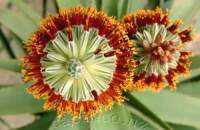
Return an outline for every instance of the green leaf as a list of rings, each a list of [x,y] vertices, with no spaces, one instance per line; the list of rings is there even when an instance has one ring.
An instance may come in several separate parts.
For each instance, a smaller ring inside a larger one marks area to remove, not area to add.
[[[157,94],[150,92],[136,93],[138,92],[132,93],[132,94],[144,104],[151,110],[157,114],[162,119],[166,121],[174,123],[179,124],[194,126],[200,128],[199,119],[200,121],[200,112],[199,114],[200,106],[200,100],[197,98],[192,97],[181,93],[174,93],[168,90],[163,90]]]
[[[164,122],[156,115],[144,105],[142,103],[129,93],[125,93],[125,97],[129,99],[128,100],[127,104],[128,108],[133,112],[131,113],[134,113],[139,116],[152,125],[156,128],[160,130],[171,130],[171,129],[168,125],[168,124]]]
[[[177,124],[170,124],[173,128],[175,130],[199,130],[199,129],[189,126]]]
[[[122,17],[129,13],[131,13],[137,10],[145,8],[153,8],[153,7],[157,5],[154,5],[160,2],[157,0],[149,0],[149,2],[148,2],[145,0],[117,0],[119,1],[118,4],[118,18],[124,18]]]
[[[63,116],[65,117],[60,120],[58,119],[55,120],[50,128],[50,130],[93,130],[120,130],[124,129],[129,130],[142,130],[146,129],[151,130],[155,130],[155,128],[153,127],[145,121],[136,115],[129,112],[124,105],[114,105],[111,110],[105,111],[101,111],[103,112],[98,114],[90,121],[86,121],[83,119],[82,118],[78,120],[74,123],[72,120],[71,116],[67,115]]]
[[[5,119],[0,118],[0,123],[4,125],[8,128],[11,129],[11,128],[10,124],[6,123],[8,122],[4,120]]]
[[[200,11],[197,12],[199,13],[195,16],[194,21],[195,29],[194,27],[195,32],[198,32],[199,33],[200,29]],[[198,42],[198,41],[197,40],[197,42]],[[198,34],[198,35],[199,35],[199,34]]]
[[[117,10],[118,2],[115,0],[102,0],[102,11],[104,11],[107,15],[112,16],[118,17],[117,16]]]
[[[157,129],[154,127],[146,121],[140,117],[135,114],[131,113],[132,120],[134,124],[134,127],[137,127],[134,129],[138,130],[142,129],[141,130],[147,129],[145,130],[153,130]]]
[[[22,84],[24,85],[17,85],[0,89],[0,115],[14,114],[29,113],[34,113],[43,112],[43,101],[41,100],[35,100],[32,95],[28,94],[26,90],[26,89],[28,85]]]
[[[17,58],[21,58],[22,57],[25,55],[25,50],[23,46],[24,46],[24,44],[22,40],[14,34],[15,33],[10,32],[9,37],[11,45],[12,46],[10,47],[15,49],[13,50],[16,55]]]
[[[47,10],[48,6],[47,8],[48,4],[48,1],[46,0],[42,0],[42,16],[45,17],[47,13]]]
[[[146,4],[147,4],[146,1],[147,0],[128,0],[128,5],[127,12],[125,13],[130,13],[135,11],[139,9],[145,8]]]
[[[200,55],[197,55],[190,58],[191,62],[192,60],[191,69],[196,69],[200,68]]]
[[[159,0],[164,2],[160,2],[162,3],[161,6],[162,9],[170,9],[172,6],[174,2],[174,0]]]
[[[57,0],[57,3],[60,8],[69,8],[79,5],[83,5],[81,6],[88,7],[95,6],[95,0]]]
[[[184,76],[179,77],[178,82],[179,83],[180,83],[184,82],[189,81],[199,76],[200,76],[200,69],[193,69],[195,70],[190,70],[190,72],[188,76],[186,77],[182,77]]]
[[[39,25],[39,22],[41,18],[39,14],[36,12],[27,4],[22,0],[10,0],[10,2],[14,4],[27,18],[29,18],[32,23],[36,25]]]
[[[189,77],[180,77],[178,81],[181,82],[189,81],[190,80],[199,76],[200,76],[200,66],[199,68],[200,60],[200,55],[197,55],[192,57],[191,56],[190,61],[192,61],[192,63],[190,67],[190,72],[188,76]]]
[[[178,0],[174,1],[174,3],[171,9],[171,15],[173,19],[175,19],[179,18],[183,19],[184,23],[184,24],[188,25],[187,24],[193,21],[194,17],[198,14],[199,14],[200,6],[200,4],[198,0]],[[180,8],[180,7],[184,7],[185,8]],[[178,12],[177,9],[177,8],[179,8]]]
[[[199,98],[200,100],[200,80],[198,81],[194,81],[186,82],[178,84],[177,88],[177,92],[182,93],[189,96]]]
[[[79,4],[77,0],[57,0],[58,6],[61,8],[70,8],[75,6]]]
[[[102,4],[102,0],[95,0],[96,9],[99,11],[101,10]]]
[[[6,59],[4,60],[5,59],[0,59],[0,69],[1,69],[17,72],[21,72],[21,64],[19,60],[9,59],[10,60]]]
[[[13,53],[13,49],[12,49],[8,39],[0,27],[0,41],[2,41],[2,45],[3,44],[5,49],[7,52],[7,54],[11,57],[9,58],[15,59],[16,57],[14,51]]]
[[[87,7],[95,7],[96,5],[96,1],[94,0],[79,0],[82,6]]]
[[[48,130],[52,122],[55,118],[55,113],[51,112],[47,113],[46,113],[43,115],[38,119],[33,122],[34,123],[29,124],[26,126],[16,129],[17,130]]]
[[[14,32],[17,36],[23,40],[26,40],[30,34],[36,30],[37,28],[38,27],[31,22],[31,21],[21,14],[20,13],[16,13],[10,10],[6,9],[0,9],[0,23],[5,26],[11,31]]]
[[[143,120],[136,115],[134,114],[132,115],[124,105],[114,105],[112,109],[108,111],[104,112],[104,111],[96,116],[91,122],[91,130],[142,130],[146,129],[150,130],[154,130],[156,129]]]
[[[118,0],[118,13],[117,11],[118,19],[124,18],[123,17],[125,14],[126,16],[128,4],[129,0]]]
[[[51,125],[49,130],[90,130],[90,123],[85,121],[85,120],[81,118],[82,119],[80,119],[75,122],[72,121],[72,117],[71,116],[66,114],[63,118],[59,119],[57,119],[51,124],[53,125]]]
[[[150,9],[154,9],[158,6],[161,4],[159,3],[163,0],[148,0],[148,4],[147,4],[146,8]]]

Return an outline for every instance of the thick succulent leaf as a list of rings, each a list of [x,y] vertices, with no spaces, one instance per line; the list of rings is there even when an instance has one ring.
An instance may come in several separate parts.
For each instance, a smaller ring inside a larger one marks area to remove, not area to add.
[[[194,21],[195,29],[194,27],[195,31],[199,33],[200,29],[200,11],[198,11],[198,14],[194,17]]]
[[[0,89],[0,115],[13,114],[30,113],[34,113],[43,112],[43,102],[42,100],[38,100],[38,101],[33,98],[33,96],[27,93],[26,89],[28,85],[27,84],[24,84],[20,85],[16,85],[9,87],[7,87]]]
[[[0,59],[0,69],[12,71],[16,72],[20,72],[21,70],[21,64],[19,60],[9,59]]]
[[[117,0],[119,1],[115,3],[113,2],[117,7],[117,9],[111,10],[113,9],[111,8],[106,8],[108,13],[110,11],[114,11],[114,10],[118,13],[117,14],[115,12],[113,13],[115,17],[116,14],[117,16],[118,20],[119,19],[123,18],[126,14],[131,13],[139,9],[144,8],[146,7],[147,3],[146,4],[145,0]],[[112,6],[112,3],[110,3],[110,6]],[[112,0],[114,1],[116,0]]]
[[[29,18],[32,23],[38,25],[41,18],[39,14],[35,11],[27,4],[22,0],[10,0],[10,2],[14,4],[27,18]]]
[[[194,20],[194,17],[199,14],[200,8],[200,4],[198,0],[176,0],[173,5],[170,12],[171,12],[172,19],[173,18],[179,18],[183,19],[183,20],[186,25]],[[184,7],[185,8],[180,8],[180,7]],[[177,12],[178,7],[179,9]]]
[[[118,2],[115,1],[117,0],[102,0],[102,11],[103,11],[109,15],[109,16],[113,16],[117,17],[117,8]]]
[[[189,75],[185,76],[183,76],[179,77],[178,82],[179,83],[180,83],[192,80],[193,79],[200,76],[200,68],[198,69],[190,70],[190,71]]]
[[[13,49],[12,49],[8,39],[4,32],[3,32],[1,28],[0,29],[0,40],[1,42],[0,43],[2,43],[4,47],[7,52],[7,54],[8,54],[10,58],[15,59],[16,57],[15,53],[14,53]]]
[[[177,91],[177,92],[182,93],[191,97],[195,97],[200,99],[200,78],[199,76],[199,80],[195,81],[186,82],[178,84]]]
[[[163,90],[157,94],[150,92],[136,93],[138,92],[133,93],[133,95],[149,108],[151,110],[157,114],[160,118],[166,121],[179,124],[184,124],[197,127],[200,128],[199,119],[200,121],[200,115],[199,111],[200,107],[200,101],[198,98],[192,97],[182,93],[174,92],[174,93],[168,90]]]
[[[191,57],[192,65],[191,63],[191,68],[192,70],[196,69],[200,69],[200,55],[196,55],[196,56]]]
[[[88,121],[86,121],[83,119],[82,118],[77,120],[78,121],[73,122],[72,119],[72,117],[71,116],[66,114],[63,118],[59,119],[57,119],[51,124],[53,125],[51,125],[49,130],[90,130],[90,122]]]
[[[116,9],[110,8],[108,6],[107,11],[108,12],[114,11],[113,12],[115,13],[110,13],[114,15],[112,16],[116,16],[116,14],[118,19],[119,19],[123,18],[126,14],[130,13],[142,8],[146,8],[147,4],[148,3],[144,1],[146,0],[118,0],[118,2],[115,2],[115,0],[113,0],[113,2],[117,7]],[[111,0],[110,2],[110,6],[112,6]],[[104,0],[106,1],[108,0]],[[117,15],[116,13],[117,11]]]
[[[190,68],[190,72],[188,76],[186,77],[181,77],[179,78],[179,82],[183,82],[188,81],[199,76],[200,76],[200,68],[199,63],[200,65],[200,61],[199,58],[200,60],[200,55],[195,55],[197,56],[192,56],[190,59],[192,63],[191,64]]]
[[[161,3],[160,4],[161,8],[167,10],[165,9],[170,9],[172,6],[174,2],[174,0],[160,0]]]
[[[159,5],[163,3],[161,1],[163,0],[148,0],[148,4],[147,4],[146,8],[151,9],[153,9],[157,7],[157,6],[161,6]]]
[[[55,118],[55,113],[51,112],[47,112],[49,113],[46,113],[40,117],[41,118],[35,120],[33,123],[29,124],[26,126],[16,129],[17,130],[48,130],[52,122]]]
[[[55,120],[50,128],[50,130],[93,130],[120,130],[124,129],[129,130],[155,130],[155,128],[151,125],[136,115],[129,112],[125,106],[123,105],[114,105],[112,109],[107,111],[103,111],[97,115],[90,121],[86,121],[83,119],[82,118],[74,122],[72,120],[71,116],[67,115],[63,117],[60,121],[59,119]]]
[[[127,11],[126,13],[130,13],[135,11],[139,9],[145,8],[146,4],[147,4],[146,0],[128,0],[128,4]]]
[[[70,8],[79,4],[78,1],[79,0],[57,0],[57,3],[60,8]]]
[[[75,6],[80,5],[87,7],[89,7],[93,6],[94,8],[95,4],[95,0],[57,0],[57,3],[60,8],[70,8]]]
[[[17,36],[23,40],[26,40],[31,33],[37,29],[37,26],[35,25],[28,19],[23,15],[19,13],[16,13],[10,10],[6,9],[0,9],[0,23],[6,27],[11,31],[17,35]]]
[[[79,0],[82,6],[87,7],[95,7],[96,5],[96,1],[94,0]]]
[[[170,124],[173,128],[175,130],[198,130],[200,129],[190,126],[183,125],[177,124]]]
[[[126,16],[128,4],[129,0],[118,0],[118,5],[117,9],[118,7],[117,15],[118,19],[122,18],[125,14]]]
[[[4,119],[0,118],[0,124],[2,124],[8,128],[11,128],[10,124],[6,121]]]
[[[95,2],[96,8],[99,12],[101,10],[102,4],[102,0],[94,0]]]
[[[24,44],[22,40],[13,33],[10,33],[9,38],[10,36],[10,43],[9,41],[11,48],[12,48],[14,53],[15,53],[16,57],[19,58],[23,57],[25,54],[25,50],[23,46],[24,46]]]
[[[124,94],[127,99],[128,99],[127,103],[126,103],[128,108],[129,108],[132,113],[134,113],[139,116],[152,125],[156,128],[160,130],[171,130],[171,129],[168,124],[163,121],[156,115],[144,105],[132,95],[130,93],[126,93]]]
[[[136,127],[133,129],[138,130],[153,130],[157,129],[154,127],[146,121],[140,117],[135,114],[131,113],[132,119],[134,125],[132,126]]]
[[[142,119],[136,115],[132,115],[124,105],[118,106],[120,105],[115,105],[111,110],[104,112],[101,113],[96,116],[91,122],[91,130],[127,130],[155,130],[155,128]]]

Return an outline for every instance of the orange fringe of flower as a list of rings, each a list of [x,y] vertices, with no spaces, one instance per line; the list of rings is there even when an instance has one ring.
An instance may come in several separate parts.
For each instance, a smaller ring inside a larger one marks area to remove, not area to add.
[[[137,29],[143,27],[147,25],[156,23],[164,25],[168,30],[169,31],[174,34],[178,34],[181,39],[183,43],[191,41],[193,38],[192,33],[191,35],[192,29],[193,28],[189,27],[181,31],[178,30],[180,26],[181,24],[182,26],[182,21],[180,20],[176,20],[172,22],[169,19],[169,14],[166,10],[166,12],[164,12],[159,8],[154,9],[156,10],[146,10],[142,9],[137,11],[133,13],[131,13],[124,17],[123,22],[125,25],[129,37],[132,38],[132,36],[136,33]]]
[[[120,103],[124,101],[124,97],[122,97],[122,90],[128,89],[126,84],[130,84],[131,78],[133,74],[132,70],[135,65],[134,61],[131,58],[133,54],[132,43],[130,43],[122,25],[116,22],[114,18],[106,16],[103,12],[98,12],[92,8],[88,8],[76,7],[68,10],[62,9],[57,16],[50,16],[43,20],[38,31],[34,33],[25,46],[28,56],[24,57],[23,64],[24,67],[23,72],[25,81],[30,81],[34,80],[36,82],[27,90],[31,93],[38,99],[42,96],[46,101],[44,107],[46,110],[53,109],[57,110],[60,117],[62,117],[66,111],[72,114],[74,118],[78,118],[82,112],[87,120],[92,117],[103,108],[109,109],[113,104],[114,101]],[[56,32],[61,30],[66,29],[69,37],[72,41],[72,32],[71,30],[73,25],[83,25],[85,30],[87,30],[90,28],[95,28],[99,30],[99,35],[104,36],[109,40],[109,45],[115,50],[115,54],[117,58],[116,64],[117,66],[113,76],[113,78],[107,90],[99,95],[92,93],[96,100],[82,101],[76,103],[70,100],[65,100],[58,94],[46,84],[44,83],[42,74],[41,73],[41,65],[40,60],[45,54],[43,50],[49,41],[54,39],[56,36]]]
[[[189,57],[191,54],[191,52],[181,52],[181,55],[177,66],[176,69],[169,69],[168,74],[169,75],[156,75],[146,76],[145,72],[140,74],[141,75],[137,76],[135,75],[133,78],[133,84],[131,89],[129,90],[133,90],[142,91],[148,89],[150,89],[155,92],[158,92],[166,86],[165,82],[167,81],[169,85],[169,87],[173,89],[174,91],[176,88],[176,82],[179,74],[180,75],[188,75],[189,71],[189,66],[191,62],[189,61]]]
[[[176,20],[172,22],[169,19],[169,14],[168,12],[164,12],[159,8],[154,9],[156,10],[144,10],[144,9],[136,11],[135,13],[128,14],[128,15],[124,17],[123,22],[129,37],[131,40],[133,37],[135,33],[136,35],[137,29],[138,29],[147,25],[157,23],[165,26],[171,33],[179,36],[182,42],[182,47],[176,49],[180,50],[185,44],[184,43],[191,41],[193,38],[192,32],[192,28],[190,27],[187,28],[179,32],[179,28],[182,23],[182,21],[180,20]],[[169,75],[156,75],[146,76],[145,72],[140,74],[141,75],[134,75],[133,78],[132,90],[141,90],[150,89],[157,92],[159,91],[166,86],[166,81],[167,81],[171,88],[175,89],[176,87],[176,82],[178,75],[186,75],[189,71],[189,64],[190,66],[189,56],[192,54],[189,52],[180,51],[181,55],[177,65],[176,69],[169,69],[168,74]]]

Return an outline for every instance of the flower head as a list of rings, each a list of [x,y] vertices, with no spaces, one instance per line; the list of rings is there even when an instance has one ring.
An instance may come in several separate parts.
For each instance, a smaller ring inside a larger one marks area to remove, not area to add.
[[[158,8],[154,10],[140,10],[128,15],[124,17],[123,21],[125,25],[129,37],[134,44],[133,45],[136,49],[136,55],[133,57],[137,60],[138,68],[137,66],[135,72],[133,79],[133,89],[139,90],[150,89],[155,90],[153,91],[158,91],[164,87],[168,84],[172,88],[176,88],[176,80],[178,75],[182,75],[188,73],[188,69],[190,62],[188,61],[188,57],[190,54],[190,52],[183,51],[183,48],[186,42],[192,41],[191,31],[192,31],[191,27],[187,28],[181,32],[178,27],[181,25],[181,21],[179,20],[172,22],[169,19],[168,12],[163,12]]]
[[[68,10],[62,9],[57,16],[49,16],[48,18],[44,19],[38,31],[34,33],[25,46],[27,50],[27,56],[24,57],[24,68],[23,72],[25,81],[34,81],[34,84],[27,90],[37,98],[44,97],[46,101],[44,107],[47,109],[56,109],[61,117],[66,112],[71,113],[74,117],[78,117],[81,113],[85,115],[86,118],[90,118],[102,108],[108,108],[112,106],[113,102],[121,102],[125,99],[122,96],[122,90],[127,88],[126,84],[129,84],[132,74],[131,66],[134,66],[134,62],[131,60],[132,54],[132,46],[125,34],[124,27],[114,20],[114,19],[107,16],[102,12],[98,12],[92,8],[76,7]]]

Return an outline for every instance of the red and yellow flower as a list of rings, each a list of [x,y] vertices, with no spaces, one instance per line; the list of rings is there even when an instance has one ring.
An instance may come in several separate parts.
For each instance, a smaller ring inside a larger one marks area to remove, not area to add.
[[[126,85],[131,83],[132,78],[134,63],[131,57],[133,53],[132,44],[129,40],[122,25],[120,24],[111,17],[106,16],[103,12],[98,12],[92,8],[76,7],[68,10],[62,9],[57,16],[50,16],[43,20],[38,31],[33,34],[25,46],[27,53],[23,60],[24,64],[23,72],[25,81],[34,81],[34,84],[27,90],[37,98],[43,97],[46,101],[44,107],[46,109],[55,109],[61,117],[66,112],[71,113],[75,118],[80,116],[80,114],[84,114],[86,118],[92,117],[103,108],[110,108],[114,102],[121,103],[124,99],[121,92],[129,86]]]
[[[188,68],[190,63],[188,59],[190,52],[184,51],[183,48],[187,42],[192,40],[191,30],[192,31],[191,27],[189,27],[184,30],[180,30],[179,28],[182,22],[179,20],[174,21],[170,21],[168,12],[164,12],[158,8],[154,10],[140,10],[130,14],[124,17],[123,22],[126,28],[129,37],[132,41],[137,53],[134,57],[136,59],[138,67],[134,70],[133,83],[132,89],[139,90],[150,89],[154,91],[158,91],[167,85],[174,89],[176,88],[176,82],[178,75],[184,75],[188,73]]]

